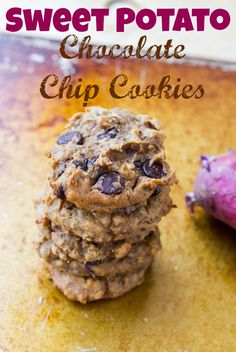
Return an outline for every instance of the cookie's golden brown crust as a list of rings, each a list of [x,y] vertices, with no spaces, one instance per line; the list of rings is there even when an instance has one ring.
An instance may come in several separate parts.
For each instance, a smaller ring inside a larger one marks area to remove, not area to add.
[[[52,160],[52,171],[49,177],[50,186],[59,197],[64,197],[79,208],[85,208],[91,211],[109,211],[145,202],[151,196],[158,186],[171,185],[175,180],[174,174],[166,161],[163,146],[164,136],[157,121],[144,115],[134,115],[128,111],[117,109],[108,110],[98,107],[88,108],[84,114],[76,114],[71,120],[66,131],[58,139],[50,155]]]

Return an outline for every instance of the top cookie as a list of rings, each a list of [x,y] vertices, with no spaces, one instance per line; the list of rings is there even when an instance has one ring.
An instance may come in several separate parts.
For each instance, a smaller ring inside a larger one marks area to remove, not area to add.
[[[145,202],[159,186],[173,184],[175,177],[166,161],[163,146],[164,136],[157,121],[145,115],[135,115],[125,110],[115,109],[106,110],[100,107],[88,108],[84,113],[79,113],[73,116],[65,132],[59,136],[49,156],[52,158],[52,170],[49,176],[49,182],[57,197],[68,200],[80,208],[85,208],[89,210],[98,210],[107,211]]]

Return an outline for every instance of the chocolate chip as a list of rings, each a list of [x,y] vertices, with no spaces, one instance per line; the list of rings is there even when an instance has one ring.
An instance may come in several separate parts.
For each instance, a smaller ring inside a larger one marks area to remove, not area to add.
[[[140,160],[136,160],[135,162],[134,160],[134,164],[137,168],[141,168],[143,164],[144,163]]]
[[[91,159],[87,159],[87,166],[88,168],[94,164],[97,159],[97,157],[95,157]]]
[[[77,169],[79,167],[81,170],[86,171],[87,171],[89,167],[90,168],[97,159],[97,157],[95,157],[91,159],[87,159],[87,158],[83,160],[74,160],[73,163]]]
[[[57,144],[61,145],[66,144],[72,140],[75,135],[77,139],[77,145],[82,145],[83,143],[83,138],[80,132],[76,131],[71,131],[66,133],[65,133],[60,136],[59,137],[57,140]]]
[[[56,190],[55,193],[58,198],[64,200],[66,199],[63,187],[61,184]]]
[[[160,179],[166,175],[166,173],[164,170],[163,164],[161,162],[157,161],[153,162],[150,166],[150,160],[148,160],[143,164],[142,168],[142,172],[143,170],[144,175],[151,178]]]
[[[125,186],[125,179],[119,175],[120,174],[113,172],[109,172],[111,173],[106,173],[101,175],[98,179],[96,185],[97,185],[97,189],[102,193],[108,195],[116,195],[120,194],[123,190]]]
[[[102,134],[98,135],[98,139],[110,138],[112,139],[116,137],[118,132],[114,126],[113,128],[109,129],[109,130]]]
[[[88,170],[87,163],[87,159],[83,160],[74,160],[73,163],[77,169],[79,167],[81,170],[86,171]]]

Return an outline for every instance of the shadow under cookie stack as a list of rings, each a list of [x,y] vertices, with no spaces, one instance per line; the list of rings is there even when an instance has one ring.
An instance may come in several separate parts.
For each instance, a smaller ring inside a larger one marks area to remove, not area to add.
[[[105,298],[115,298],[143,283],[145,273],[152,262],[156,253],[160,248],[160,236],[157,224],[171,209],[170,187],[175,181],[175,177],[165,159],[163,144],[164,136],[157,121],[145,115],[134,115],[126,110],[114,109],[107,110],[100,107],[93,107],[73,116],[65,132],[59,136],[49,156],[52,161],[47,187],[37,202],[36,222],[39,229],[38,248],[40,255],[47,263],[53,282],[68,298],[82,303]]]

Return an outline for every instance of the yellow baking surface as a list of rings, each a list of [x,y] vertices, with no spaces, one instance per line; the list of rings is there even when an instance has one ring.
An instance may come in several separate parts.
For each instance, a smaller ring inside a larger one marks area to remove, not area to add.
[[[184,196],[187,191],[191,191],[196,172],[199,167],[199,156],[203,153],[216,154],[225,152],[230,146],[236,149],[236,72],[229,67],[218,68],[188,63],[176,64],[139,60],[76,60],[72,62],[59,59],[58,44],[1,36],[0,41],[1,52],[0,65],[0,252],[0,352],[88,352],[92,351],[101,352],[236,352],[236,232],[228,227],[209,217],[200,209],[191,217],[185,206]],[[163,248],[157,257],[143,285],[118,299],[81,305],[67,300],[53,285],[34,248],[33,242],[37,236],[33,202],[45,184],[50,164],[45,155],[72,114],[83,108],[80,100],[45,99],[40,96],[39,89],[40,82],[48,73],[55,73],[62,77],[68,73],[87,82],[99,84],[102,92],[92,103],[109,108],[116,106],[130,109],[135,113],[146,113],[159,119],[165,131],[167,156],[179,179],[179,184],[173,188],[172,196],[177,207],[160,223]],[[179,77],[186,83],[203,84],[207,93],[201,100],[127,99],[114,100],[106,91],[110,80],[120,72],[126,73],[129,78],[130,86],[141,82],[143,86],[156,83],[167,73],[175,80]]]

